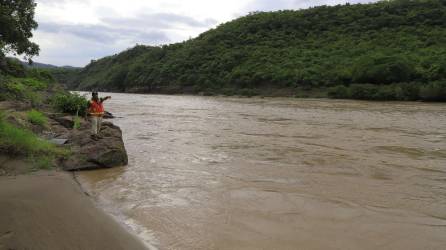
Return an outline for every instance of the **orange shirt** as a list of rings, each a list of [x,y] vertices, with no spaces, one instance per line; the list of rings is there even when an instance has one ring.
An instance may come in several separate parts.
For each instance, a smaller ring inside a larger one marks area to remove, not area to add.
[[[104,113],[104,109],[103,104],[102,102],[90,101],[90,106],[89,111],[90,115],[95,116],[102,116]]]

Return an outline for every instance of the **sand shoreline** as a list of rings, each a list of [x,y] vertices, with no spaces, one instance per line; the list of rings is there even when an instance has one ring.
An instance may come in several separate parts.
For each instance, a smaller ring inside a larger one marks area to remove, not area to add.
[[[93,200],[88,197],[70,173],[59,171],[41,171],[28,175],[6,176],[0,176],[0,249],[44,249],[48,250],[69,249],[147,249],[142,242],[124,228],[110,216],[94,205]]]

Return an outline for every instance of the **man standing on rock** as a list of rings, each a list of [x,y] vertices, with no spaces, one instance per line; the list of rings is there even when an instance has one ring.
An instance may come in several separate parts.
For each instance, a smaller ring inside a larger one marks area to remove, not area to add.
[[[103,102],[108,99],[111,99],[111,96],[107,96],[104,98],[99,98],[98,96],[98,92],[92,92],[92,98],[89,105],[89,113],[91,117],[92,127],[92,137],[96,139],[97,138],[101,128],[102,118],[104,114],[104,111]]]

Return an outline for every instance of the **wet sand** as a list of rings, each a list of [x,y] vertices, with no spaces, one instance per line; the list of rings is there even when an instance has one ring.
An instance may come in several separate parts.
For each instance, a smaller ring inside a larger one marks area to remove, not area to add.
[[[51,171],[49,172],[41,172],[30,175],[23,175],[11,177],[0,177],[0,249],[26,249],[41,250],[78,249],[146,249],[142,243],[111,218],[95,206],[89,197],[87,197],[69,173]]]

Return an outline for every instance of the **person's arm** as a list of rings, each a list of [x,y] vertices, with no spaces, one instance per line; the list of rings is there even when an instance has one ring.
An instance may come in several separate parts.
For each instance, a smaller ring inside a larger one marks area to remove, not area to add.
[[[109,99],[111,99],[111,96],[106,96],[105,98],[101,98],[100,101],[103,102]]]

